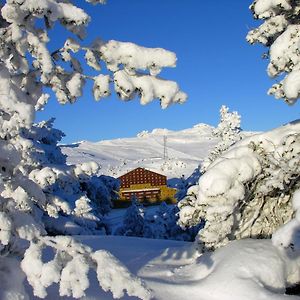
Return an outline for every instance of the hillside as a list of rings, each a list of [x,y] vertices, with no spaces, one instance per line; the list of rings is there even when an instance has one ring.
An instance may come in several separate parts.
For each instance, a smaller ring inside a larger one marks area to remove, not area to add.
[[[205,124],[197,124],[192,128],[179,131],[173,131],[165,129],[155,129],[151,132],[143,131],[136,136],[138,137],[99,141],[95,143],[86,141],[61,146],[63,153],[67,155],[67,160],[69,164],[91,161],[96,161],[101,167],[100,173],[103,174],[117,177],[136,167],[144,167],[154,171],[162,173],[171,178],[191,175],[193,171],[205,157],[218,141],[212,134],[213,127]],[[164,159],[164,137],[166,137],[166,159]]]

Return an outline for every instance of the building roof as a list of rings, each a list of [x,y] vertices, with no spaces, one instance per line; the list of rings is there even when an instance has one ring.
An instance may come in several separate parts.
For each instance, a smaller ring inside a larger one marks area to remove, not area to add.
[[[167,177],[158,173],[139,167],[123,175],[118,178],[121,182],[121,188],[130,188],[132,184],[133,185],[138,184],[149,184],[152,186],[162,186],[167,184]]]
[[[137,167],[139,168],[136,168],[124,174],[117,178],[120,179],[123,177],[140,170],[146,171],[148,173],[152,173],[156,175],[159,175],[165,177],[167,176],[160,174],[156,172],[151,171],[147,169],[141,167]]]

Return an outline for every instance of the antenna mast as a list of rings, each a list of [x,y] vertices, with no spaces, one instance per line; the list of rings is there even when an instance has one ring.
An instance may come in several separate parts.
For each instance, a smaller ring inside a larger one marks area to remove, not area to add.
[[[168,159],[167,144],[167,136],[165,136],[163,137],[164,147],[164,160],[167,160]]]

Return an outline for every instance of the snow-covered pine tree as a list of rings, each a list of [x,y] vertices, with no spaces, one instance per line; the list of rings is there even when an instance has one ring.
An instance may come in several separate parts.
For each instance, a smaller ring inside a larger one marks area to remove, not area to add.
[[[66,164],[66,156],[62,153],[60,148],[58,144],[65,135],[63,132],[53,127],[54,122],[56,118],[52,118],[52,119],[34,124],[29,128],[21,128],[20,134],[24,141],[26,141],[31,148],[26,151],[22,151],[22,154],[25,155],[29,152],[27,156],[28,161],[26,161],[26,157],[22,157],[29,171],[30,171],[41,165],[46,166],[51,164],[55,165]],[[15,141],[20,143],[20,138]],[[16,143],[14,147],[18,147]]]
[[[184,227],[205,220],[205,228],[199,232],[198,241],[203,248],[212,249],[225,245],[229,240],[249,237],[262,238],[272,238],[275,245],[279,247],[294,249],[299,248],[299,219],[298,208],[300,179],[299,175],[300,159],[299,120],[272,131],[246,138],[231,147],[210,165],[199,181],[196,197],[188,197],[181,207],[180,216],[180,222]],[[295,103],[299,97],[300,84],[299,61],[299,36],[300,23],[299,12],[300,6],[298,1],[280,0],[257,0],[250,6],[255,18],[263,20],[263,24],[248,33],[247,39],[251,43],[261,43],[269,47],[269,59],[268,73],[272,78],[283,74],[287,75],[268,91],[277,98],[282,98],[289,104]]]
[[[16,1],[8,0],[2,3],[0,21],[0,180],[0,215],[0,269],[5,268],[6,278],[16,273],[16,266],[21,265],[35,296],[43,297],[47,295],[47,287],[54,283],[58,283],[61,296],[83,297],[85,289],[89,286],[88,275],[89,269],[95,269],[100,284],[105,291],[111,290],[115,297],[121,297],[126,290],[128,294],[145,299],[149,299],[149,293],[143,286],[140,280],[130,275],[127,269],[108,253],[104,251],[93,252],[90,248],[79,243],[69,236],[48,236],[44,221],[45,215],[54,216],[72,213],[64,196],[76,194],[81,197],[73,199],[75,203],[74,216],[93,218],[90,214],[89,200],[80,189],[80,182],[94,174],[95,168],[93,164],[65,168],[61,165],[57,167],[43,165],[49,163],[64,162],[54,145],[63,133],[51,129],[51,123],[41,123],[32,127],[36,110],[43,109],[50,96],[44,93],[44,87],[51,88],[60,104],[73,103],[81,96],[83,86],[86,80],[92,80],[94,97],[98,100],[110,94],[111,82],[121,99],[128,100],[140,95],[142,104],[146,104],[158,97],[163,108],[173,103],[183,103],[187,95],[181,91],[176,83],[156,77],[163,67],[175,67],[176,54],[159,48],[149,49],[129,43],[96,40],[90,45],[83,45],[79,42],[84,38],[85,28],[91,18],[70,0]],[[48,32],[55,23],[59,23],[72,33],[73,37],[67,39],[60,49],[50,53]],[[15,280],[8,280],[1,282],[0,298],[27,298],[23,283],[23,279],[20,275],[15,285],[10,284]],[[83,52],[87,64],[99,72],[97,76],[84,75],[78,55]],[[53,259],[45,263],[42,258],[45,247],[50,247],[53,251]],[[105,63],[109,74],[100,74],[100,62]],[[91,4],[104,3],[104,0],[91,0]],[[123,278],[115,285],[114,278]]]
[[[205,227],[199,232],[198,241],[202,249],[213,249],[223,246],[230,240],[250,237],[257,238],[270,238],[275,231],[282,225],[287,223],[293,218],[294,214],[292,199],[294,192],[299,188],[300,182],[299,178],[300,164],[300,143],[299,139],[300,124],[289,124],[272,131],[252,136],[244,139],[231,147],[210,165],[206,172],[201,176],[197,187],[193,187],[193,191],[189,190],[187,197],[179,203],[180,211],[180,225],[190,227],[205,220]]]
[[[241,130],[241,116],[235,111],[229,113],[229,108],[224,105],[222,105],[220,109],[220,121],[217,127],[212,132],[213,136],[220,138],[220,140],[205,159],[203,161],[200,166],[200,170],[196,169],[191,177],[196,177],[197,182],[193,181],[184,191],[184,197],[178,198],[181,200],[178,204],[180,211],[179,225],[186,229],[199,226],[201,229],[203,224],[203,219],[199,211],[194,207],[197,201],[199,191],[198,182],[201,175],[206,172],[210,165],[234,144],[242,139]]]
[[[168,206],[165,202],[162,202],[159,206],[156,212],[152,213],[146,213],[145,219],[144,232],[144,237],[148,238],[159,239],[166,239],[168,238],[168,234],[167,229],[170,217],[170,210]]]
[[[269,48],[267,52],[264,56],[270,60],[267,70],[268,75],[273,78],[280,77],[279,82],[275,83],[269,90],[268,93],[275,96],[278,99],[282,98],[289,104],[295,103],[299,97],[300,93],[300,54],[299,50],[300,34],[300,23],[299,12],[300,6],[299,1],[283,0],[255,0],[250,7],[252,11],[254,18],[262,20],[262,24],[248,33],[247,39],[250,44],[259,43]]]
[[[116,235],[133,236],[142,237],[144,236],[144,224],[145,226],[144,208],[135,196],[134,195],[131,199],[131,203],[130,207],[126,210],[123,220],[123,224],[121,227],[117,228],[115,232],[113,233]]]
[[[118,193],[120,182],[116,179],[112,177],[103,175],[99,176],[90,176],[88,181],[81,184],[82,190],[86,191],[88,198],[91,199],[92,203],[99,215],[104,215],[111,211],[112,207],[112,200],[118,198]]]
[[[162,202],[156,209],[147,211],[139,207],[138,203],[135,202],[127,211],[124,217],[123,226],[116,230],[115,234],[120,235],[128,235],[148,238],[157,239],[179,240],[184,241],[194,241],[199,230],[199,226],[197,223],[195,227],[182,229],[177,223],[178,221],[178,214],[179,210],[176,205],[167,205],[166,202]],[[134,227],[138,224],[137,228]]]
[[[47,213],[43,214],[42,220],[48,233],[55,234],[96,234],[103,233],[104,231],[101,215],[109,209],[111,202],[111,192],[112,184],[109,185],[109,180],[104,181],[104,176],[100,177],[94,176],[98,169],[98,165],[92,162],[80,164],[73,166],[66,166],[66,160],[57,144],[64,135],[60,130],[53,128],[53,123],[54,119],[51,120],[37,124],[33,124],[30,129],[22,128],[20,133],[21,137],[15,140],[14,146],[18,149],[23,149],[22,154],[22,167],[29,174],[29,178],[38,184],[43,190],[47,199]],[[85,206],[86,213],[82,213],[82,206]],[[116,186],[117,180],[114,180]]]
[[[220,109],[220,121],[218,125],[212,132],[213,136],[217,137],[221,139],[220,141],[209,154],[206,158],[201,165],[201,172],[204,173],[212,162],[214,161],[225,151],[232,145],[241,139],[242,137],[240,133],[241,131],[241,117],[236,111],[232,112],[229,112],[229,108],[224,105],[222,105]]]

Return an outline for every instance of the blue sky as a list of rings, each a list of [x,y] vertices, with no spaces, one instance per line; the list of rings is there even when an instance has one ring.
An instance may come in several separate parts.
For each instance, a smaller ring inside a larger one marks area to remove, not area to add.
[[[225,104],[232,110],[236,110],[242,115],[242,126],[244,130],[267,130],[299,118],[299,103],[291,107],[286,105],[282,100],[276,100],[266,92],[273,82],[266,74],[267,61],[260,58],[264,50],[261,46],[251,46],[244,40],[248,30],[259,24],[253,19],[248,7],[252,1],[207,1],[191,0],[187,1],[173,0],[109,0],[106,5],[95,6],[84,4],[84,8],[93,17],[88,29],[87,43],[98,36],[106,40],[112,39],[132,42],[149,47],[161,47],[176,52],[178,60],[176,68],[165,69],[160,75],[164,78],[177,81],[190,98],[184,105],[174,105],[165,110],[161,109],[158,100],[146,106],[141,106],[138,99],[125,103],[117,99],[115,95],[99,102],[94,101],[91,92],[91,84],[87,84],[82,98],[73,105],[59,105],[55,99],[51,99],[44,112],[38,114],[38,120],[56,117],[55,126],[67,133],[63,141],[67,143],[82,140],[98,141],[108,139],[134,136],[142,130],[151,130],[155,128],[167,128],[173,130],[178,130],[191,127],[197,123],[218,124],[220,105]],[[61,45],[65,36],[63,31],[58,28],[51,34],[54,45]],[[78,1],[81,5],[84,1]]]

